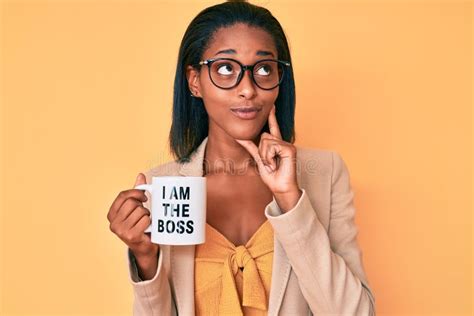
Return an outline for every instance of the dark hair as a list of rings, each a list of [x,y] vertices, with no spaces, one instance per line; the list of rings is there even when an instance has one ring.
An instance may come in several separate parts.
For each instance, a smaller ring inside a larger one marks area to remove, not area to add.
[[[284,32],[278,20],[265,8],[242,1],[230,1],[209,7],[200,12],[190,23],[183,37],[179,51],[174,87],[172,123],[169,138],[170,149],[176,160],[182,163],[188,161],[195,150],[208,135],[208,116],[201,98],[191,97],[186,74],[186,66],[198,64],[216,32],[222,28],[231,26],[237,23],[243,23],[252,27],[257,27],[269,33],[274,40],[278,55],[278,59],[291,62],[288,43]],[[295,85],[292,67],[288,67],[279,89],[279,94],[275,102],[276,114],[283,140],[293,143],[295,139],[294,123],[295,101]],[[261,132],[269,132],[268,122]]]

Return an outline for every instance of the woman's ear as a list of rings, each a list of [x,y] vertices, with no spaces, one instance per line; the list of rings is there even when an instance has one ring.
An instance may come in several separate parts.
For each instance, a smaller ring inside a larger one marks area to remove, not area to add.
[[[194,97],[201,97],[200,88],[199,73],[200,72],[193,67],[194,66],[188,65],[186,69],[186,75],[188,83],[188,86],[191,92]]]

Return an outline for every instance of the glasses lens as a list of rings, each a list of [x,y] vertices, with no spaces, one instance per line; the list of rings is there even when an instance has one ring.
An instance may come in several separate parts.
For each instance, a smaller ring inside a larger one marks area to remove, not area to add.
[[[256,82],[258,86],[264,89],[270,89],[278,86],[280,82],[283,75],[283,66],[276,61],[263,61],[256,64],[254,68],[253,74]]]
[[[229,60],[219,60],[212,63],[210,71],[212,81],[218,86],[222,88],[228,88],[232,87],[236,84],[241,68],[239,64],[233,61]]]

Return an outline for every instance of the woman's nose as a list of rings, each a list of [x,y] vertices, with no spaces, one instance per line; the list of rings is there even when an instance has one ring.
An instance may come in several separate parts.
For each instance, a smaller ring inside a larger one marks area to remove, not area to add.
[[[243,95],[247,98],[252,98],[256,93],[256,88],[257,88],[251,77],[251,71],[249,70],[245,70],[242,78],[238,85],[239,93],[239,95]]]

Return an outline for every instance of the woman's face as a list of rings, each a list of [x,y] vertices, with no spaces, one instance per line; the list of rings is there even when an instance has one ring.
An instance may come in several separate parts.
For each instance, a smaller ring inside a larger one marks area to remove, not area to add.
[[[215,136],[257,140],[262,129],[267,121],[270,111],[279,93],[279,87],[269,90],[264,90],[255,85],[248,70],[244,74],[238,85],[231,89],[222,89],[214,85],[209,76],[209,66],[203,65],[199,73],[189,65],[187,75],[190,89],[194,95],[203,99],[204,105],[209,117],[209,134],[219,134]],[[252,65],[263,59],[278,59],[276,48],[272,38],[266,31],[243,24],[236,24],[229,27],[219,29],[211,41],[209,48],[204,53],[202,60],[221,57],[232,58],[244,65]],[[235,112],[236,108],[253,106],[259,109],[252,118],[242,118]],[[224,67],[221,71],[229,71]]]

